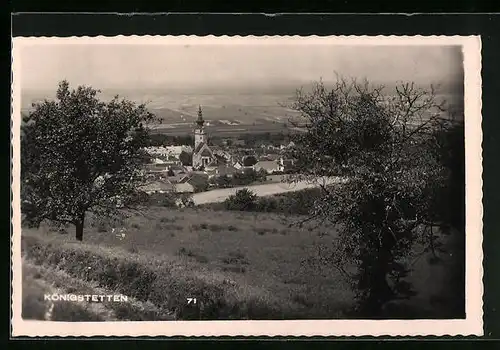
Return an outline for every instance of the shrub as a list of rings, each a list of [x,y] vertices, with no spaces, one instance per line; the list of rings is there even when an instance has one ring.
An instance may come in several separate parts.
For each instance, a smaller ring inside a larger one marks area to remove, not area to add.
[[[257,196],[253,192],[246,188],[239,190],[234,194],[230,196],[226,199],[225,203],[227,210],[241,210],[239,211],[253,210],[256,205],[256,200]]]
[[[242,266],[226,266],[221,269],[226,272],[228,272],[226,271],[240,273],[244,273],[246,272],[246,268]]]
[[[246,265],[250,264],[250,263],[244,254],[238,251],[234,252],[230,252],[227,257],[223,258],[222,261],[225,264],[231,264]]]
[[[178,254],[180,255],[187,256],[191,257],[195,255],[192,251],[183,247],[182,247],[178,250]]]
[[[223,226],[216,224],[210,224],[209,227],[210,231],[215,232],[219,232],[223,230],[224,228]]]
[[[97,225],[97,232],[102,233],[107,232],[107,227],[106,223],[102,222],[104,221],[99,221],[99,223]]]
[[[127,250],[132,253],[135,254],[139,253],[139,249],[134,245],[135,246],[130,246]]]

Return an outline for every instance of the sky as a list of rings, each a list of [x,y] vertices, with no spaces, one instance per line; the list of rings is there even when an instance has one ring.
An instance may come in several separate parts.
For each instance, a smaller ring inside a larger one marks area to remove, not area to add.
[[[67,79],[71,86],[86,84],[98,89],[192,88],[205,89],[209,94],[211,88],[304,83],[321,79],[327,81],[334,80],[336,71],[345,76],[365,78],[378,83],[394,82],[398,80],[413,81],[420,83],[450,83],[463,80],[461,51],[459,46],[388,46],[290,45],[261,45],[257,44],[239,45],[181,45],[130,45],[120,44],[108,45],[86,44],[63,44],[55,44],[24,46],[21,50],[21,89],[26,90],[55,90],[59,81]]]

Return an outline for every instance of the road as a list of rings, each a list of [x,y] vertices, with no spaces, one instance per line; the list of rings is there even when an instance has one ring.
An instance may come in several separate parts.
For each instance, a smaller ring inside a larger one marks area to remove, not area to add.
[[[268,196],[282,193],[302,190],[304,189],[316,187],[317,184],[302,181],[295,183],[276,183],[257,185],[253,185],[222,189],[217,189],[205,192],[202,192],[193,194],[192,198],[196,206],[197,205],[211,203],[222,202],[230,196],[235,194],[239,189],[248,188],[258,196]],[[324,182],[328,184],[338,183],[342,181],[340,178],[332,178]]]

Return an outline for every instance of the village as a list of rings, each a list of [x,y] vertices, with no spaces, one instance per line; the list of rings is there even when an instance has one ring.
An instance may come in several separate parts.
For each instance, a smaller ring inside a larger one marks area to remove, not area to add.
[[[284,174],[293,173],[293,160],[287,158],[286,151],[294,146],[293,142],[282,143],[278,146],[274,144],[247,145],[241,140],[227,139],[220,145],[210,145],[201,106],[200,105],[194,131],[194,144],[149,146],[145,148],[149,160],[145,165],[143,171],[147,184],[140,189],[148,194],[159,193],[195,193],[207,191],[217,188],[224,188],[257,184],[264,184],[281,182]]]

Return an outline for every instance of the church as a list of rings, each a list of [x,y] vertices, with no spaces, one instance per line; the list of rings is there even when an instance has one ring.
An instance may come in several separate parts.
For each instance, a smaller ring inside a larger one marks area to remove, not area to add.
[[[198,117],[196,121],[196,127],[194,131],[194,150],[192,156],[192,162],[194,170],[202,170],[216,162],[216,157],[211,149],[208,144],[208,140],[206,132],[204,126],[205,121],[204,121],[202,113],[201,106],[199,106],[198,113]]]

